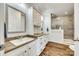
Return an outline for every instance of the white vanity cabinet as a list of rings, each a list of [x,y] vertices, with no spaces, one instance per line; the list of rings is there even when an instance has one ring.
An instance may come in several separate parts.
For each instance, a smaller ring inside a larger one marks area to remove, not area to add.
[[[5,56],[35,56],[36,54],[36,41],[37,40],[33,41],[21,47],[15,49],[5,54]]]
[[[37,55],[41,55],[40,54],[44,49],[48,41],[47,40],[47,36],[46,36],[42,35],[44,36],[38,37],[37,43],[36,46],[37,44],[36,50],[37,48],[36,52],[37,50]]]
[[[39,37],[35,40],[31,42],[29,42],[29,43],[25,45],[15,49],[5,54],[7,56],[36,56],[40,55],[40,54],[44,49],[48,41],[47,40],[47,36],[43,35],[44,36]]]

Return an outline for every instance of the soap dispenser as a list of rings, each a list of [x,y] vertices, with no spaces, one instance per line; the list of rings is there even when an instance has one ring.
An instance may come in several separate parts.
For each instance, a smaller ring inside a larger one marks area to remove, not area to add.
[[[49,29],[47,27],[47,32],[49,32]]]

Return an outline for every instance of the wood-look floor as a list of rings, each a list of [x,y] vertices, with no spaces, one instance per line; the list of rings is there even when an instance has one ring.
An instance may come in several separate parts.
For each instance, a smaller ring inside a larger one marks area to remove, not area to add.
[[[45,48],[40,55],[41,56],[73,56],[74,55],[74,51],[70,49],[68,45],[61,44],[53,42],[48,42]]]

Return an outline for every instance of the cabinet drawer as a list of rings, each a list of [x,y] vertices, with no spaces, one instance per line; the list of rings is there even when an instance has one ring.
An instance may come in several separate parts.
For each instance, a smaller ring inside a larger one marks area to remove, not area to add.
[[[33,46],[33,47],[29,49],[29,56],[36,56],[36,47]]]
[[[31,43],[29,43],[29,51],[28,49],[29,53],[29,56],[35,56],[36,54],[36,46],[37,42],[35,41]]]

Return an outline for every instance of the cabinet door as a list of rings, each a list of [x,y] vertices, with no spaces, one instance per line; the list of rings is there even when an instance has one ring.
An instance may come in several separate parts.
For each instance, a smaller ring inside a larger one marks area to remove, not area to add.
[[[30,47],[29,50],[29,56],[36,56],[36,49],[33,45],[33,47]]]
[[[29,53],[29,56],[35,56],[36,54],[36,43],[37,45],[36,41],[29,43],[29,51],[28,49]]]
[[[20,56],[28,56],[28,50],[24,50],[23,52],[18,55]]]
[[[43,37],[39,37],[41,38],[38,38],[36,47],[37,51],[36,49],[37,52],[37,56],[38,55],[43,51]]]
[[[26,49],[28,49],[28,47],[29,46],[25,45],[12,51],[5,54],[7,56],[22,56],[25,52]],[[27,51],[27,53],[28,53],[28,52]]]
[[[48,42],[48,39],[46,34],[44,37],[44,43],[45,47]]]

